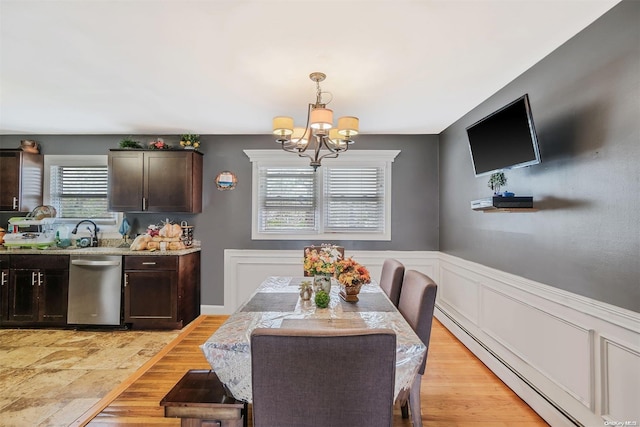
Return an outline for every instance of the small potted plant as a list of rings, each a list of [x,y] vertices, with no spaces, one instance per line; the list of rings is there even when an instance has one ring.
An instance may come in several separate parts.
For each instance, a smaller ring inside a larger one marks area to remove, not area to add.
[[[487,185],[494,193],[494,195],[499,196],[501,187],[507,185],[507,179],[503,172],[496,172],[491,175]]]
[[[129,136],[122,139],[119,144],[120,148],[133,149],[141,149],[142,147],[139,142],[139,141],[134,140],[131,136]]]
[[[186,149],[197,149],[200,145],[200,135],[194,134],[183,134],[180,141],[180,145]]]
[[[303,301],[309,301],[311,298],[313,291],[311,281],[302,281],[299,287],[300,291],[300,296]]]

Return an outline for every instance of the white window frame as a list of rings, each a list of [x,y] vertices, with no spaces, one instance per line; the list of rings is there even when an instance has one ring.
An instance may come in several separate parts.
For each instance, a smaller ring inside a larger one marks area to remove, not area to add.
[[[44,155],[43,201],[45,205],[51,204],[51,166],[108,166],[108,155]],[[119,225],[123,219],[123,212],[118,212],[115,220],[92,220],[99,226],[99,238],[103,239],[108,238],[122,238],[118,231]],[[73,226],[80,220],[56,218],[55,224],[65,224]],[[85,234],[84,231],[77,234],[81,236]]]
[[[384,203],[385,217],[384,230],[380,232],[360,232],[356,233],[328,232],[299,232],[294,234],[284,233],[268,233],[260,232],[258,221],[259,199],[259,167],[298,167],[303,166],[310,167],[308,158],[298,157],[294,154],[279,150],[243,150],[252,163],[252,240],[307,240],[311,239],[318,240],[368,240],[391,241],[391,206],[392,196],[391,191],[392,163],[401,150],[352,150],[340,154],[338,158],[324,158],[321,165],[316,172],[322,174],[322,168],[326,166],[352,166],[356,167],[371,166],[382,166],[385,171],[384,185],[385,189],[385,199]],[[317,208],[323,210],[322,205]]]

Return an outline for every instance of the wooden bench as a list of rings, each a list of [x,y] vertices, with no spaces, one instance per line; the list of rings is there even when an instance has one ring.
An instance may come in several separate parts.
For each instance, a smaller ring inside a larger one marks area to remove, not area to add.
[[[247,403],[235,399],[226,391],[224,386],[215,373],[209,370],[189,370],[161,401],[160,405],[165,407],[165,417],[181,418],[181,427],[247,427]]]

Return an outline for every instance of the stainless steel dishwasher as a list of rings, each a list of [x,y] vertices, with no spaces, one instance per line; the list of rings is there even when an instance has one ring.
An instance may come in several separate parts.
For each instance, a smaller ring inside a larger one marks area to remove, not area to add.
[[[71,255],[70,257],[67,323],[77,325],[112,325],[116,326],[121,324],[122,276],[122,257],[110,255]]]

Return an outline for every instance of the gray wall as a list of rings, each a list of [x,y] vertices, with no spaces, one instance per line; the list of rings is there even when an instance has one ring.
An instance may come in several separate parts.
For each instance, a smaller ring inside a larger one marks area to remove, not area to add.
[[[223,263],[224,249],[299,249],[308,244],[325,242],[316,240],[302,241],[251,241],[251,164],[247,156],[243,153],[243,149],[278,149],[271,136],[205,135],[202,139],[201,150],[204,154],[203,213],[195,215],[126,214],[134,232],[143,233],[148,224],[156,223],[167,218],[176,221],[186,220],[195,226],[195,238],[202,241],[202,304],[223,305]],[[347,249],[394,250],[438,250],[438,216],[439,212],[438,177],[438,136],[432,135],[360,135],[353,149],[397,149],[401,150],[392,167],[392,241],[337,241]],[[76,135],[72,136],[52,135],[0,135],[0,148],[17,148],[21,139],[34,139],[42,143],[42,154],[106,154],[109,148],[117,148],[122,135]],[[216,189],[214,181],[216,175],[223,170],[233,171],[238,177],[238,187],[232,191],[220,191]],[[165,142],[177,146],[178,136],[164,135]],[[160,135],[135,137],[145,143]],[[0,224],[5,224],[12,214],[0,214]]]
[[[584,296],[640,312],[640,1],[624,1],[601,18],[448,128],[440,136],[440,227],[440,250],[463,258],[522,276]],[[538,165],[506,172],[508,182],[507,189],[519,195],[532,195],[539,212],[510,214],[472,212],[469,201],[492,195],[487,185],[488,177],[474,178],[465,127],[525,93],[529,93],[543,161]]]

